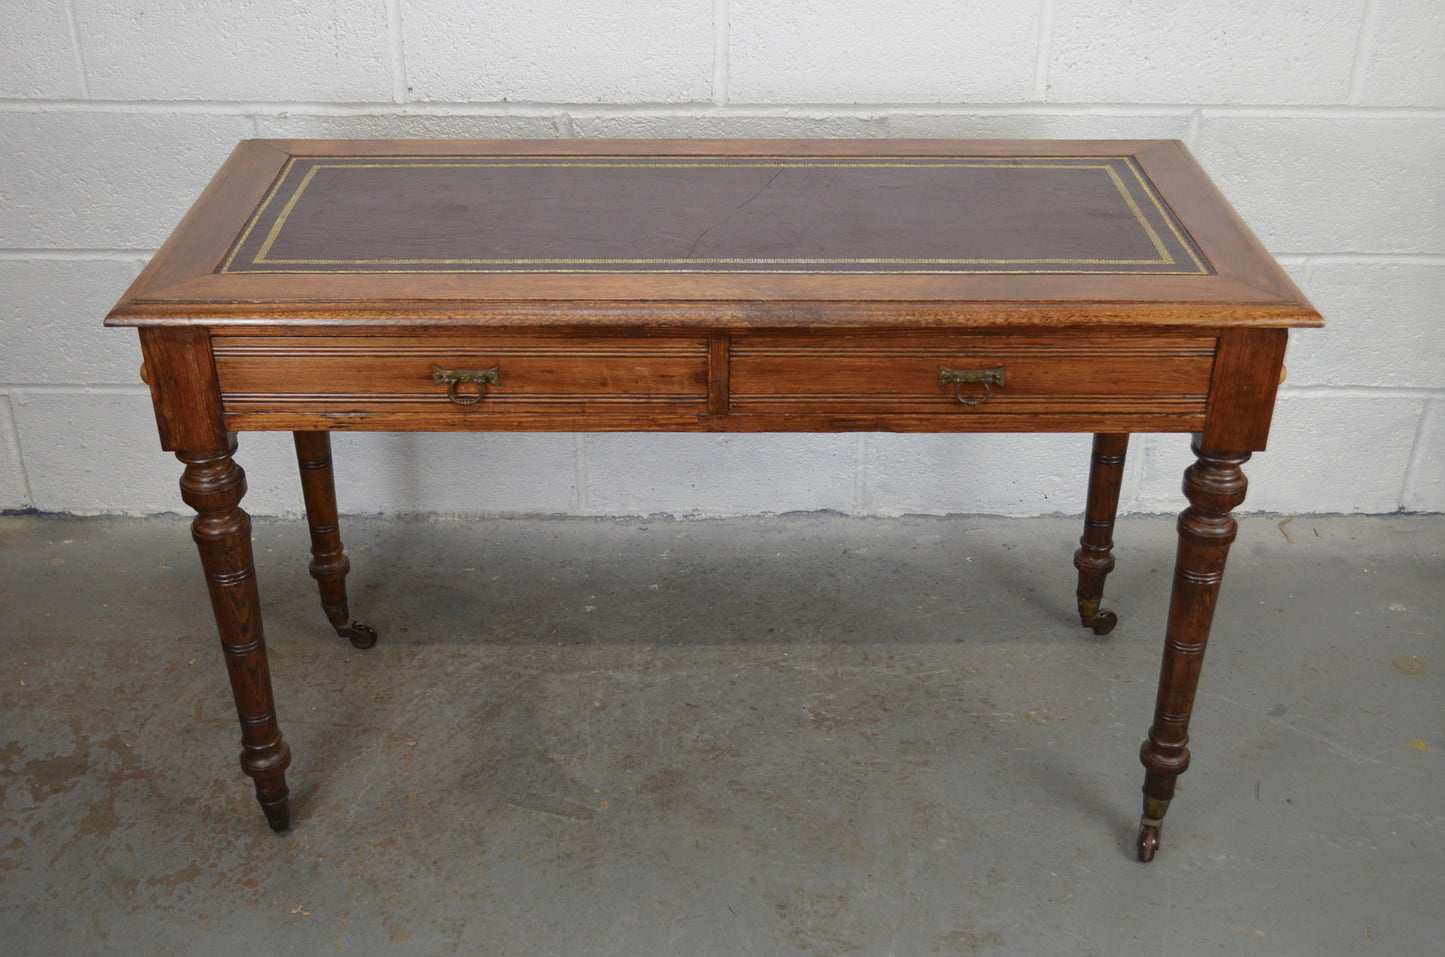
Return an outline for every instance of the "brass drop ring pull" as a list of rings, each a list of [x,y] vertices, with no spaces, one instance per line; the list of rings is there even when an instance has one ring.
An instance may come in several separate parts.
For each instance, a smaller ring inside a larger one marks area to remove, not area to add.
[[[484,370],[445,370],[432,365],[432,379],[434,383],[447,385],[447,397],[454,405],[469,406],[479,403],[484,396],[484,386],[489,383],[495,385],[499,383],[499,367],[495,366]],[[467,382],[476,386],[475,394],[462,392],[460,387]]]
[[[951,369],[940,365],[938,381],[940,385],[953,384],[955,398],[961,403],[967,406],[978,406],[988,401],[992,395],[992,386],[1006,386],[1006,367],[1000,367],[989,369]],[[983,394],[975,396],[965,396],[960,389],[964,383],[983,385]]]

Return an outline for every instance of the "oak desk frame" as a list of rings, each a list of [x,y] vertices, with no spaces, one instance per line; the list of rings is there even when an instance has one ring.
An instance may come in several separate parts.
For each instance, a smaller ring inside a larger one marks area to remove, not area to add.
[[[1075,559],[1080,622],[1103,635],[1116,619],[1100,607],[1128,438],[1132,432],[1192,432],[1196,462],[1188,470],[1154,721],[1140,752],[1146,771],[1138,856],[1152,860],[1176,780],[1189,764],[1187,727],[1250,454],[1265,447],[1289,329],[1322,320],[1176,141],[255,141],[242,142],[161,250],[109,315],[107,325],[138,327],[162,445],[186,464],[180,494],[198,513],[193,525],[242,728],[241,765],[273,830],[290,826],[285,772],[292,757],[276,720],[235,437],[242,430],[294,432],[322,605],[333,627],[363,648],[376,634],[349,616],[329,443],[331,430],[1093,432],[1086,524]],[[593,199],[597,182],[621,183],[619,195]],[[412,178],[393,191],[385,178],[405,166]],[[1082,200],[1064,182],[1102,190]],[[1114,252],[1079,252],[1095,239]]]

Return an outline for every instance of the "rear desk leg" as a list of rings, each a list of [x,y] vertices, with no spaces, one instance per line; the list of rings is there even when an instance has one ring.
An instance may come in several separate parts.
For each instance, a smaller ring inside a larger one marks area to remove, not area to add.
[[[175,453],[186,466],[181,482],[182,498],[199,513],[192,525],[211,599],[242,731],[241,769],[254,780],[257,798],[272,830],[285,831],[290,823],[285,771],[292,758],[277,723],[261,618],[251,543],[251,521],[239,504],[246,490],[244,471],[232,459],[237,444],[232,433],[227,450]]]
[[[1125,434],[1095,434],[1093,442],[1084,531],[1074,558],[1074,563],[1079,572],[1077,592],[1078,609],[1082,625],[1091,628],[1098,635],[1109,634],[1117,624],[1117,617],[1113,611],[1100,609],[1105,579],[1115,566],[1112,537],[1116,516],[1129,437]]]
[[[350,620],[345,580],[351,566],[341,543],[329,434],[324,431],[297,431],[293,432],[312,546],[311,575],[317,581],[324,612],[338,634],[349,639],[355,648],[364,649],[374,646],[378,634],[371,626]]]
[[[1139,755],[1147,773],[1142,793],[1144,807],[1138,838],[1138,857],[1145,862],[1152,860],[1159,845],[1161,823],[1173,796],[1177,779],[1189,767],[1188,735],[1187,731],[1228,550],[1236,535],[1236,523],[1231,512],[1244,501],[1247,483],[1240,466],[1250,458],[1250,453],[1203,453],[1197,436],[1193,448],[1198,461],[1185,472],[1184,492],[1190,503],[1178,520],[1179,541],[1154,720]]]

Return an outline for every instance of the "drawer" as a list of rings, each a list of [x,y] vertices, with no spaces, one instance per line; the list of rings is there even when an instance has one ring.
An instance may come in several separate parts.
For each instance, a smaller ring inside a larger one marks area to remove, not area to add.
[[[256,425],[248,416],[317,415],[357,418],[383,418],[398,414],[441,416],[437,427],[455,427],[467,417],[599,414],[642,406],[701,414],[707,411],[708,346],[705,337],[648,338],[634,337],[559,338],[455,335],[349,336],[270,336],[216,335],[212,343],[224,408],[229,418]]]
[[[730,413],[739,414],[905,415],[986,417],[1019,415],[1086,416],[1139,414],[1202,417],[1206,408],[1216,343],[1213,337],[1077,335],[1064,332],[1024,336],[982,334],[894,337],[841,336],[821,337],[751,337],[734,340],[730,363]]]

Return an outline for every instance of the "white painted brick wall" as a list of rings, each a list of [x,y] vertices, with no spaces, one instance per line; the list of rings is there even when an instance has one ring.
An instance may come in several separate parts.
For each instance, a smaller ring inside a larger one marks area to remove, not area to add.
[[[1331,321],[1327,328],[1292,333],[1287,359],[1291,387],[1385,387],[1401,389],[1439,389],[1445,382],[1445,345],[1442,341],[1442,314],[1445,310],[1445,270],[1438,264],[1323,261],[1311,265],[1304,283],[1313,304]]]
[[[1033,89],[1040,6],[1034,3],[944,3],[933,0],[795,0],[786,4],[769,0],[729,0],[728,94],[747,103],[931,103],[1008,102],[1026,99]]]
[[[1357,115],[1351,112],[1310,113],[1303,116],[1226,113],[1205,110],[1196,149],[1200,161],[1260,237],[1277,255],[1299,253],[1441,253],[1445,242],[1445,110],[1421,115]]]
[[[1111,103],[1312,104],[1342,102],[1347,97],[1365,0],[1278,0],[1263,5],[1256,0],[1160,3],[1156,0],[1056,0],[1050,48],[1048,91],[1050,100]]]
[[[158,449],[134,333],[102,330],[99,320],[241,137],[1170,137],[1184,140],[1330,321],[1329,329],[1294,334],[1270,449],[1254,457],[1247,510],[1445,511],[1445,46],[1445,5],[1436,0],[1216,0],[1028,0],[1002,5],[939,0],[597,0],[591,3],[520,4],[486,0],[154,0],[9,3],[0,35],[0,509],[142,513],[185,510],[174,487],[181,466]],[[855,514],[1079,512],[1089,444],[1085,436],[769,435],[335,435],[339,494],[344,511],[714,515],[828,509]],[[1136,436],[1125,476],[1123,508],[1138,511],[1177,510],[1186,436]],[[245,434],[240,445],[252,512],[295,514],[301,505],[288,435]]]
[[[1402,502],[1404,509],[1424,511],[1441,511],[1440,503],[1445,500],[1445,399],[1436,398],[1427,403],[1426,413],[1420,425],[1420,435],[1415,448],[1415,455],[1405,481],[1406,490]]]
[[[143,4],[110,0],[73,0],[90,95],[96,98],[128,100],[317,101],[373,102],[392,98],[386,7],[377,0],[332,0],[292,3],[269,0],[147,0]]]
[[[129,256],[116,259],[0,259],[0,343],[0,382],[40,384],[123,383],[136,381],[142,359],[137,336],[118,336],[96,323],[95,315],[104,315],[115,302],[114,290],[124,290],[142,269],[145,259]]]
[[[1372,12],[1374,17],[1365,39],[1366,56],[1361,78],[1361,103],[1376,106],[1445,106],[1445,57],[1440,53],[1445,46],[1445,5],[1438,0],[1390,0],[1375,5]]]
[[[474,0],[407,0],[402,7],[409,95],[418,100],[602,103],[709,102],[712,94],[713,6],[709,0],[596,0],[583,4],[478,3]]]
[[[0,166],[0,206],[7,214],[0,218],[0,248],[133,250],[155,248],[163,241],[241,137],[254,135],[251,119],[241,114],[80,109],[25,109],[0,113],[0,140],[4,145],[6,163]]]
[[[77,97],[85,94],[77,61],[77,53],[71,34],[71,23],[64,5],[57,3],[36,3],[12,2],[6,4],[3,14],[5,29],[0,31],[0,97]]]

